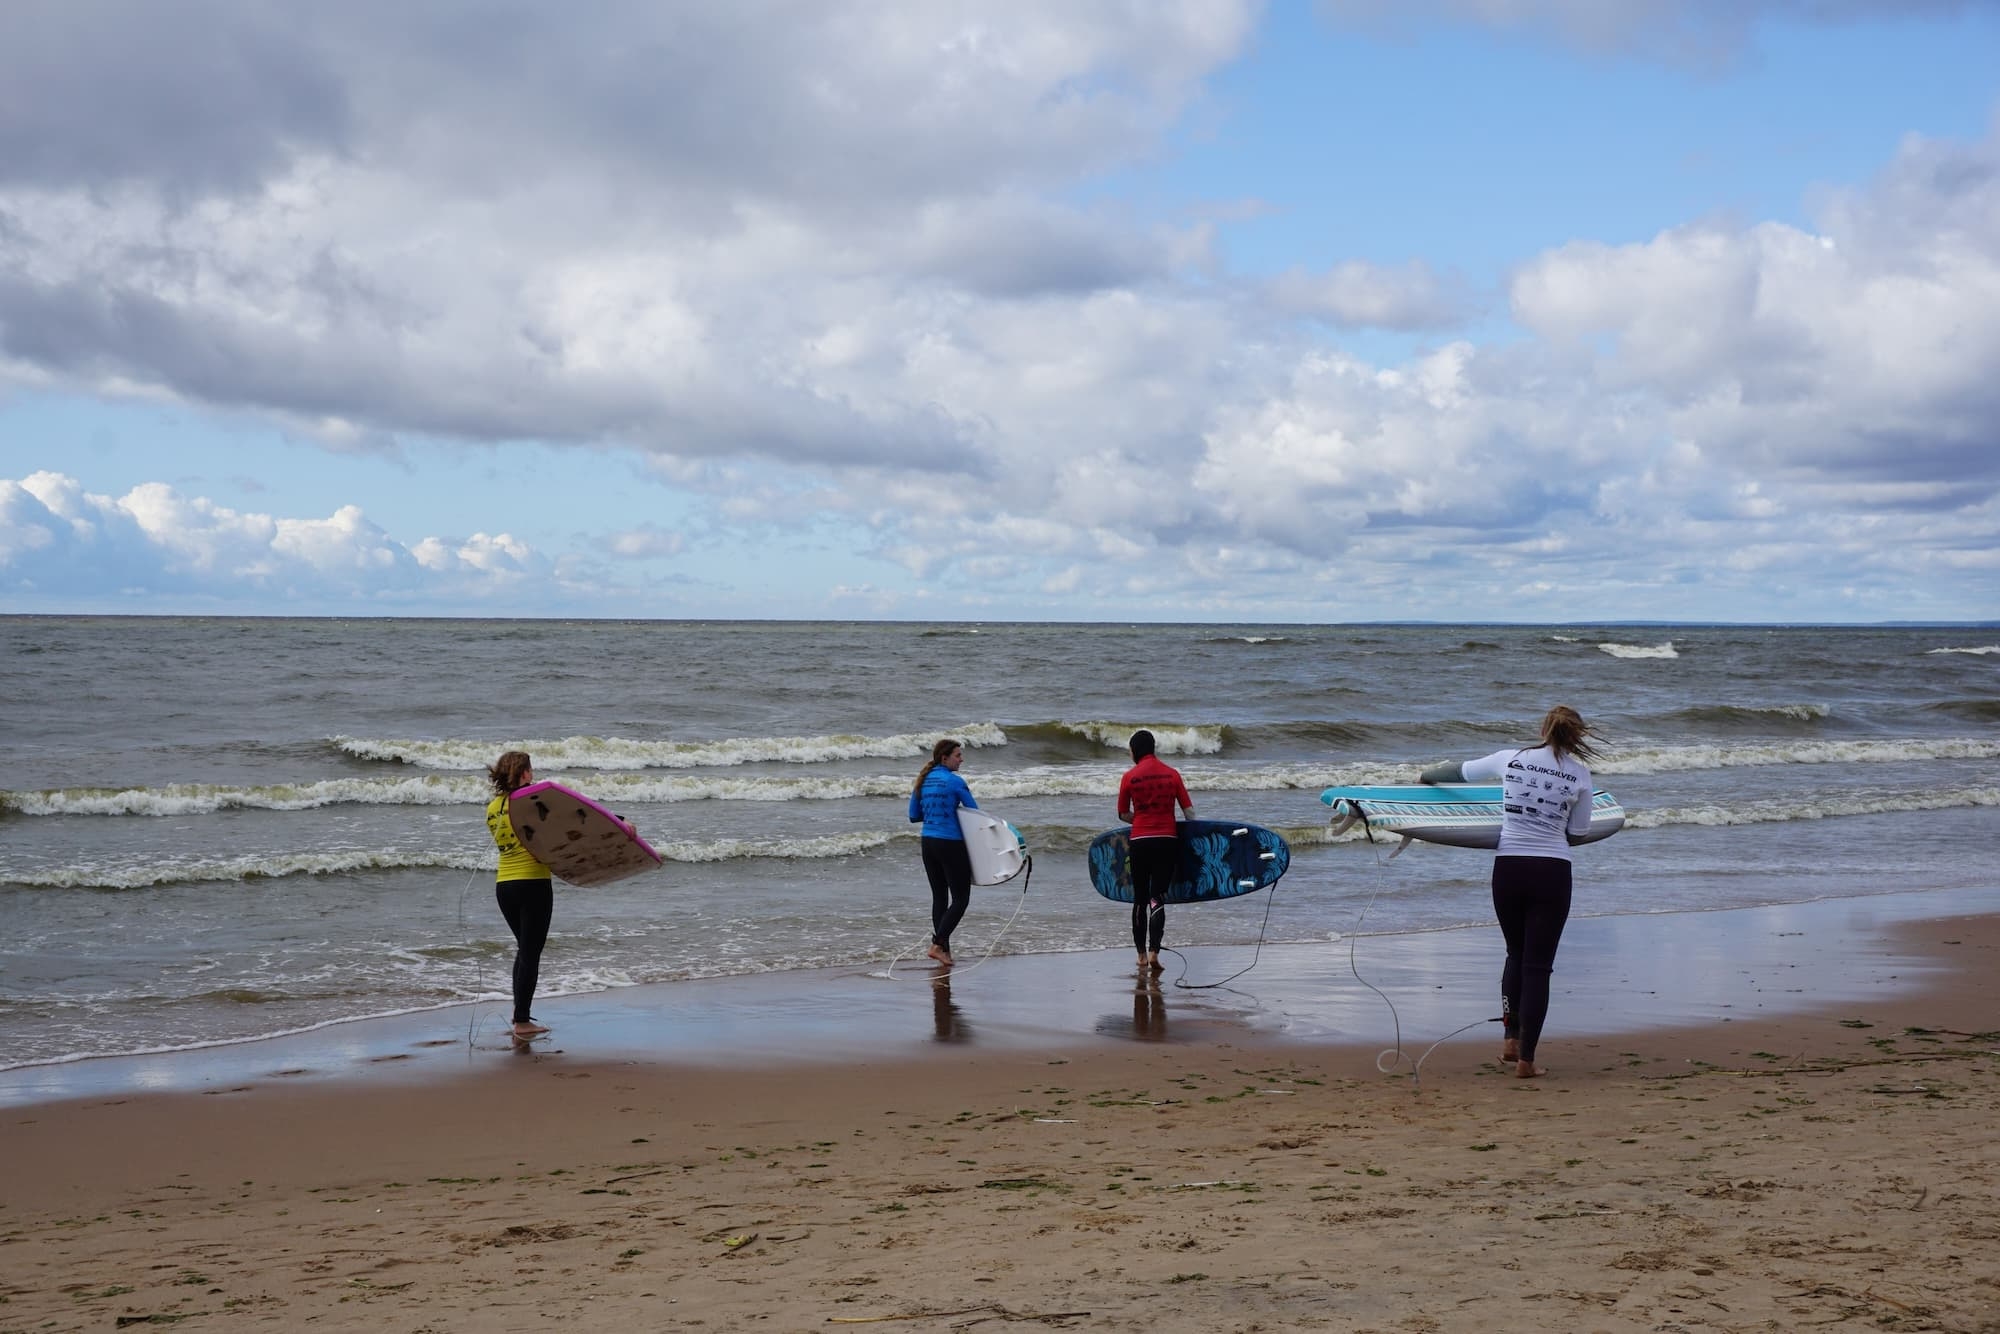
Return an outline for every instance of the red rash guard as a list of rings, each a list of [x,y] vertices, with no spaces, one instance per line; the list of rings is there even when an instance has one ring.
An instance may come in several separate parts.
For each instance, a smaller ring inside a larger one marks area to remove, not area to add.
[[[1175,809],[1177,804],[1184,809],[1192,806],[1191,798],[1178,771],[1164,764],[1156,756],[1148,755],[1126,772],[1121,781],[1118,797],[1119,814],[1131,813],[1130,838],[1176,837]]]

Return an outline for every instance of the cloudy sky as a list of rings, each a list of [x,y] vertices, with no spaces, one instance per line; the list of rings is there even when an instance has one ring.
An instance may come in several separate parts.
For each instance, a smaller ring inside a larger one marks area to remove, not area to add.
[[[816,0],[599,0],[588,11],[534,1],[13,0],[0,10],[0,611],[1222,620],[1964,619],[2000,617],[2000,4],[1993,0]]]

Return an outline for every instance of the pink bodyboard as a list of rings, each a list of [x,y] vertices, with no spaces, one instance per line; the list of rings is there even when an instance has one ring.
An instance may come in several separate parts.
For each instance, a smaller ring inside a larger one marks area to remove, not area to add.
[[[662,858],[649,844],[596,802],[555,782],[544,781],[514,791],[508,802],[508,818],[521,845],[565,882],[582,887],[599,887],[660,866]]]

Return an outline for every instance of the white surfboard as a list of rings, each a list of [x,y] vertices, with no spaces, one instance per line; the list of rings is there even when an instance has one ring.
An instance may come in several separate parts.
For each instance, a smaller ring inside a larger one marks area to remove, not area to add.
[[[1026,841],[1013,825],[981,809],[959,807],[957,816],[967,847],[973,873],[973,884],[985,886],[1001,884],[1011,879],[1021,871],[1026,861]]]

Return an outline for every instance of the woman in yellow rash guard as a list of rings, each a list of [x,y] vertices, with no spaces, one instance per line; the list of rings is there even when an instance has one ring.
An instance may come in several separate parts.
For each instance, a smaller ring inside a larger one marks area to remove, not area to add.
[[[532,1018],[531,1009],[538,981],[540,959],[551,924],[553,904],[553,879],[551,871],[520,844],[508,817],[508,798],[513,792],[534,782],[530,756],[520,750],[503,753],[488,771],[495,794],[486,807],[486,821],[499,854],[496,882],[497,903],[518,944],[512,971],[513,1012],[511,1030],[516,1037],[529,1038],[548,1032],[548,1028]]]

